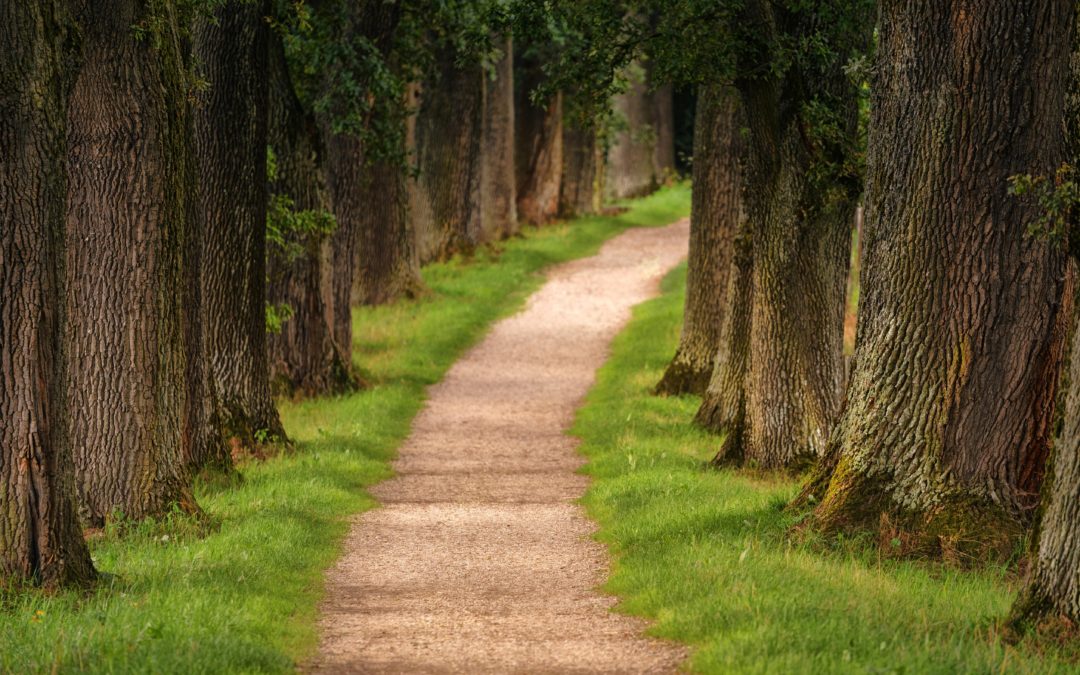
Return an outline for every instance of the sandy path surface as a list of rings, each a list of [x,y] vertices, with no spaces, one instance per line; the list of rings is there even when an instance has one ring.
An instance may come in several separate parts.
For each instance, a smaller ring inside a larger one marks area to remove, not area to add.
[[[608,558],[603,546],[590,539],[595,527],[574,500],[584,493],[589,479],[574,472],[585,462],[576,452],[577,441],[564,434],[607,354],[610,341],[629,318],[632,306],[657,294],[659,279],[686,255],[689,224],[685,220],[667,227],[633,229],[607,242],[597,255],[556,267],[523,311],[496,324],[486,338],[454,364],[442,382],[432,387],[395,464],[397,476],[372,490],[384,506],[358,516],[347,539],[344,556],[328,574],[327,597],[322,606],[320,653],[311,669],[323,672],[559,672],[670,672],[685,654],[677,646],[643,637],[644,622],[609,612],[615,599],[595,591],[606,577]]]

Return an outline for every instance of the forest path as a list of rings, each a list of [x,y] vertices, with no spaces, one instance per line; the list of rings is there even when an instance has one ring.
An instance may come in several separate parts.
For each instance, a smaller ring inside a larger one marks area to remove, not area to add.
[[[659,293],[659,280],[687,254],[688,222],[684,220],[665,227],[632,229],[608,241],[598,254],[552,268],[545,285],[530,298],[524,310],[495,324],[485,339],[456,362],[443,381],[429,389],[429,397],[395,463],[397,476],[372,490],[384,506],[358,516],[345,543],[345,554],[328,574],[326,599],[321,606],[321,646],[311,669],[322,672],[580,672],[662,672],[674,670],[685,653],[676,646],[641,636],[644,622],[608,611],[616,600],[594,590],[604,581],[609,561],[605,548],[590,537],[596,527],[574,501],[584,493],[589,479],[574,472],[585,462],[575,451],[578,441],[565,433],[607,354],[610,341],[628,320],[633,306]]]

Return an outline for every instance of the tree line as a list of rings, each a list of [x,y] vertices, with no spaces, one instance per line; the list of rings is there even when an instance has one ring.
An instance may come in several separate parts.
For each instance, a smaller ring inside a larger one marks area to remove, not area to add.
[[[93,576],[78,525],[99,523],[116,509],[137,518],[191,502],[190,472],[282,433],[271,391],[330,392],[350,388],[351,306],[423,294],[419,266],[515,233],[517,223],[597,210],[604,199],[647,191],[670,169],[671,87],[694,88],[693,196],[686,311],[678,350],[656,391],[702,395],[695,422],[722,434],[714,465],[809,473],[804,489],[789,508],[803,515],[792,535],[869,533],[886,552],[971,564],[1010,556],[1029,537],[1031,568],[1009,624],[1019,630],[1048,616],[1080,620],[1080,359],[1070,358],[1076,289],[1077,7],[1073,0],[920,3],[914,0],[701,0],[453,2],[170,2],[40,0],[3,6],[2,129],[4,417],[2,542],[6,573],[48,583],[81,582]],[[842,351],[853,222],[864,206],[859,311],[854,355]],[[282,329],[267,335],[267,316]]]
[[[672,94],[640,82],[592,117],[564,115],[562,91],[538,92],[556,48],[554,32],[513,40],[509,8],[503,2],[412,0],[393,2],[238,0],[35,0],[0,3],[0,364],[0,573],[4,584],[87,585],[96,577],[82,531],[117,521],[160,517],[176,509],[197,514],[192,481],[203,470],[232,471],[235,459],[289,446],[273,397],[336,394],[364,386],[352,369],[352,308],[425,294],[420,266],[514,235],[523,223],[598,212],[604,199],[630,197],[654,189],[673,169]]]
[[[792,537],[868,534],[887,554],[939,559],[963,566],[1010,559],[1027,537],[1031,570],[1006,626],[1013,637],[1048,618],[1080,619],[1080,372],[1069,352],[1080,316],[1075,316],[1078,114],[1077,4],[1072,0],[923,3],[912,0],[784,0],[550,3],[525,2],[537,22],[552,11],[583,40],[568,42],[555,73],[556,86],[575,87],[594,107],[607,100],[627,63],[646,61],[658,80],[697,87],[690,252],[684,322],[677,352],[656,388],[657,394],[697,393],[703,399],[694,421],[722,436],[712,465],[808,473],[809,478],[789,509],[798,519]],[[844,319],[856,209],[865,206],[855,354],[844,355]]]

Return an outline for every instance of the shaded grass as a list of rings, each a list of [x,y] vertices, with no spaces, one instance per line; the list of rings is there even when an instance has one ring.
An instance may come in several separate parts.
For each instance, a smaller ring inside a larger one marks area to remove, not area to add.
[[[618,338],[575,424],[594,481],[583,502],[601,525],[600,538],[611,547],[618,561],[606,589],[621,597],[620,611],[657,619],[651,633],[694,645],[691,670],[716,673],[1045,673],[1078,671],[1052,648],[1010,647],[998,638],[995,626],[1007,613],[1015,591],[1008,570],[998,567],[971,572],[882,558],[862,541],[789,543],[784,531],[794,522],[782,509],[798,488],[797,481],[731,471],[706,470],[704,464],[715,451],[718,439],[689,425],[699,401],[696,397],[660,398],[649,395],[677,345],[685,283],[685,265],[664,279],[664,295],[637,308],[632,323]]]
[[[337,558],[350,516],[375,505],[363,489],[390,475],[389,464],[421,405],[426,386],[439,380],[455,359],[496,319],[513,311],[543,281],[538,272],[549,265],[593,253],[606,239],[631,226],[660,226],[688,214],[689,187],[675,186],[636,203],[621,217],[594,217],[542,228],[467,261],[458,260],[425,268],[424,276],[433,293],[418,301],[359,311],[354,315],[354,361],[372,387],[354,395],[281,404],[283,423],[296,444],[296,452],[243,467],[241,483],[218,479],[199,483],[196,497],[208,515],[208,524],[180,514],[155,522],[136,523],[110,529],[90,543],[98,569],[113,575],[91,594],[10,593],[0,599],[0,672],[61,671],[195,673],[291,671],[316,646],[316,607],[323,590],[323,571]]]

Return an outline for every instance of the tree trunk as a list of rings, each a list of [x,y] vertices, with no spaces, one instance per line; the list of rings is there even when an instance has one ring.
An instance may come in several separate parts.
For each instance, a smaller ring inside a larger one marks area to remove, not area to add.
[[[661,185],[674,176],[675,170],[675,128],[673,86],[669,83],[660,86],[650,93],[654,109],[653,118],[654,144],[653,151],[653,170],[654,180]]]
[[[810,60],[784,78],[761,77],[738,81],[748,132],[748,150],[743,189],[748,218],[746,235],[752,243],[749,308],[732,306],[745,299],[737,296],[729,301],[739,321],[748,320],[748,361],[729,364],[718,356],[713,383],[697,419],[726,434],[716,463],[744,463],[766,469],[796,469],[815,460],[822,453],[842,403],[843,375],[843,323],[851,228],[858,182],[849,175],[849,155],[857,137],[857,93],[838,60],[819,66]],[[778,26],[770,3],[748,3],[745,20],[765,34]],[[811,102],[828,102],[829,124],[824,127],[810,116]],[[737,337],[740,350],[742,336],[730,331],[722,337],[722,348],[742,353],[723,342]],[[715,391],[716,387],[729,386],[743,378],[743,392]],[[787,28],[794,37],[814,27],[794,25]]]
[[[514,64],[512,38],[508,35],[496,38],[503,56],[495,63],[493,76],[485,75],[483,80],[484,110],[482,143],[480,240],[485,242],[499,240],[516,234],[518,230],[515,175],[515,121],[513,68]]]
[[[364,212],[367,206],[361,187],[365,172],[362,145],[358,137],[345,133],[336,134],[329,131],[329,122],[324,120],[322,124],[325,139],[327,180],[336,223],[335,229],[331,236],[332,279],[329,309],[331,332],[334,341],[345,354],[352,354],[352,318],[351,311],[358,259],[359,233]]]
[[[607,154],[605,190],[607,199],[612,201],[643,196],[656,189],[658,182],[654,170],[657,157],[656,120],[657,107],[648,89],[646,70],[639,64],[633,64],[630,75],[631,83],[628,90],[614,98],[613,105],[617,118],[626,126],[616,133]]]
[[[869,149],[863,280],[854,368],[844,416],[835,437],[837,464],[811,524],[826,532],[876,528],[903,553],[982,556],[987,551],[1008,555],[1039,490],[1047,451],[1063,337],[1064,252],[1054,243],[1028,233],[1040,216],[1039,204],[1007,194],[1008,177],[1022,173],[1051,176],[1066,158],[1062,127],[1074,2],[1067,0],[1034,3],[887,2],[881,10]]]
[[[68,396],[81,514],[89,524],[97,526],[118,513],[135,520],[164,514],[175,504],[194,510],[186,466],[187,366],[185,281],[189,280],[185,252],[190,238],[190,132],[184,62],[179,49],[179,28],[172,2],[155,6],[155,17],[134,0],[79,3],[83,65],[76,81],[68,114],[68,194],[67,217],[68,352],[71,365]],[[145,26],[154,35],[141,37],[133,27]]]
[[[285,434],[270,394],[266,336],[267,114],[268,13],[266,3],[231,0],[214,12],[214,21],[204,17],[196,20],[194,54],[210,86],[196,112],[196,153],[200,182],[200,210],[205,223],[203,257],[203,297],[212,388],[220,407],[221,422],[227,435],[246,448],[254,448],[263,436],[285,442]]]
[[[742,216],[742,183],[741,166],[745,150],[742,138],[742,121],[737,92],[727,87],[714,86],[700,88],[695,119],[694,169],[687,285],[682,333],[676,354],[656,388],[657,394],[672,395],[688,393],[703,394],[710,380],[718,349],[735,234]]]
[[[550,222],[558,214],[563,165],[563,120],[561,91],[543,105],[534,104],[530,95],[542,82],[543,74],[538,63],[532,59],[520,58],[517,62],[515,89],[515,154],[518,216],[524,221],[535,224]]]
[[[65,3],[48,0],[3,3],[0,10],[0,101],[0,299],[0,418],[0,536],[0,579],[30,582],[47,587],[91,584],[95,571],[77,519],[66,396],[68,387],[64,337],[64,205],[66,197],[65,136],[66,112],[75,59],[68,46],[75,33]]]
[[[744,435],[746,411],[746,378],[750,357],[751,316],[753,295],[753,250],[752,231],[747,220],[741,220],[732,244],[733,255],[724,298],[725,302],[719,333],[718,348],[712,373],[695,421],[706,428],[724,435],[724,440],[713,462],[719,465],[741,465],[744,460]]]
[[[271,305],[288,305],[292,316],[282,324],[280,331],[267,337],[272,390],[283,395],[302,393],[309,396],[347,391],[355,387],[349,355],[335,343],[327,318],[326,278],[330,273],[329,233],[317,230],[285,233],[285,250],[271,249],[268,258],[268,300]],[[291,203],[284,207],[297,214],[331,219],[321,164],[321,151],[315,120],[304,109],[294,90],[281,38],[272,36],[269,66],[269,144],[274,153],[276,170],[269,191],[278,198],[285,196]]]
[[[438,74],[420,88],[420,105],[414,121],[417,177],[413,182],[410,215],[416,234],[421,262],[447,259],[457,253],[469,253],[475,248],[479,232],[481,215],[480,188],[482,172],[480,154],[483,120],[483,71],[479,64],[457,65],[454,52],[446,47],[437,56]]]
[[[601,210],[603,157],[602,147],[596,128],[580,128],[569,122],[565,122],[563,128],[563,168],[559,199],[559,215],[566,218],[597,213]]]
[[[1062,617],[1074,623],[1080,621],[1080,355],[1077,351],[1077,330],[1080,325],[1080,314],[1073,311],[1075,316],[1067,377],[1062,376],[1067,385],[1064,410],[1064,428],[1055,443],[1053,453],[1047,467],[1043,496],[1043,504],[1032,545],[1032,564],[1024,585],[1012,609],[1008,624],[1015,636],[1023,633],[1027,627],[1047,619]]]

